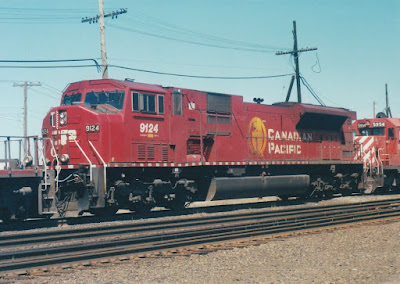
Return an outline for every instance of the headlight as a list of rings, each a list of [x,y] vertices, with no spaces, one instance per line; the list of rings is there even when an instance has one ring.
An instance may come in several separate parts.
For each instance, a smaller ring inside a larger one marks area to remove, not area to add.
[[[68,163],[69,159],[69,155],[67,154],[63,154],[60,159],[63,164],[64,164]]]
[[[63,126],[67,124],[67,112],[65,111],[59,111],[60,121],[60,125]]]
[[[25,168],[26,167],[28,167],[32,165],[33,161],[33,157],[31,156],[26,156],[24,159]]]

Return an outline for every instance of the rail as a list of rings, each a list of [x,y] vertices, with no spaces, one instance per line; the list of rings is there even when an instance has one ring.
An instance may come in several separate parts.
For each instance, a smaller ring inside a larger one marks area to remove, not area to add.
[[[118,224],[114,227],[110,227],[79,229],[60,232],[40,232],[36,237],[30,234],[5,236],[0,240],[0,271],[7,272],[13,271],[18,274],[28,274],[31,269],[45,267],[49,272],[49,266],[64,267],[72,267],[79,263],[86,263],[91,260],[114,257],[118,259],[123,255],[137,258],[146,255],[163,255],[168,252],[173,255],[172,251],[183,250],[193,253],[199,245],[209,247],[224,248],[224,243],[228,247],[232,247],[232,240],[248,240],[249,245],[256,239],[263,241],[270,236],[293,235],[293,232],[308,232],[322,228],[331,228],[349,226],[349,224],[382,220],[400,220],[400,199],[372,202],[367,204],[359,203],[318,207],[309,207],[266,212],[262,210],[255,212],[236,213],[231,215],[211,216],[170,220],[165,220],[133,224],[122,226]],[[69,243],[64,242],[71,239]]]

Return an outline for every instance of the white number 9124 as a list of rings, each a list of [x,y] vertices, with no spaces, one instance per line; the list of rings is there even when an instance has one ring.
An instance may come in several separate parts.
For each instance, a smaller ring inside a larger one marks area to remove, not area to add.
[[[154,133],[158,133],[158,124],[146,123],[141,123],[140,126],[140,132],[143,133],[147,133],[151,134]]]
[[[86,125],[86,132],[98,132],[100,129],[99,125]]]

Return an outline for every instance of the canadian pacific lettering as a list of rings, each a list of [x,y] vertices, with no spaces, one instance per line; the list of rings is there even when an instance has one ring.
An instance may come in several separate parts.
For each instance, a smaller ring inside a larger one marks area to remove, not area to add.
[[[268,129],[268,154],[294,154],[299,155],[302,151],[302,147],[295,142],[297,141],[312,141],[312,133],[300,133],[296,131],[279,131],[272,129]]]

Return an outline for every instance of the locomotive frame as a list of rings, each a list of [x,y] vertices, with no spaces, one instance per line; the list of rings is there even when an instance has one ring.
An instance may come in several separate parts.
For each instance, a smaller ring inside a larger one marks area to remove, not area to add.
[[[143,213],[158,205],[173,209],[182,209],[188,202],[200,200],[214,200],[275,195],[285,199],[289,197],[330,197],[335,193],[350,194],[354,192],[364,192],[367,179],[371,177],[361,157],[354,160],[355,151],[352,134],[352,121],[356,119],[356,113],[345,109],[294,103],[281,103],[270,105],[243,102],[243,97],[225,94],[107,79],[82,81],[70,84],[63,93],[60,106],[51,109],[44,119],[42,128],[44,160],[42,170],[42,176],[37,194],[38,214],[51,215],[57,212],[61,215],[75,216],[87,211],[97,214],[113,214],[121,208]],[[379,186],[375,183],[369,182],[371,188]]]

